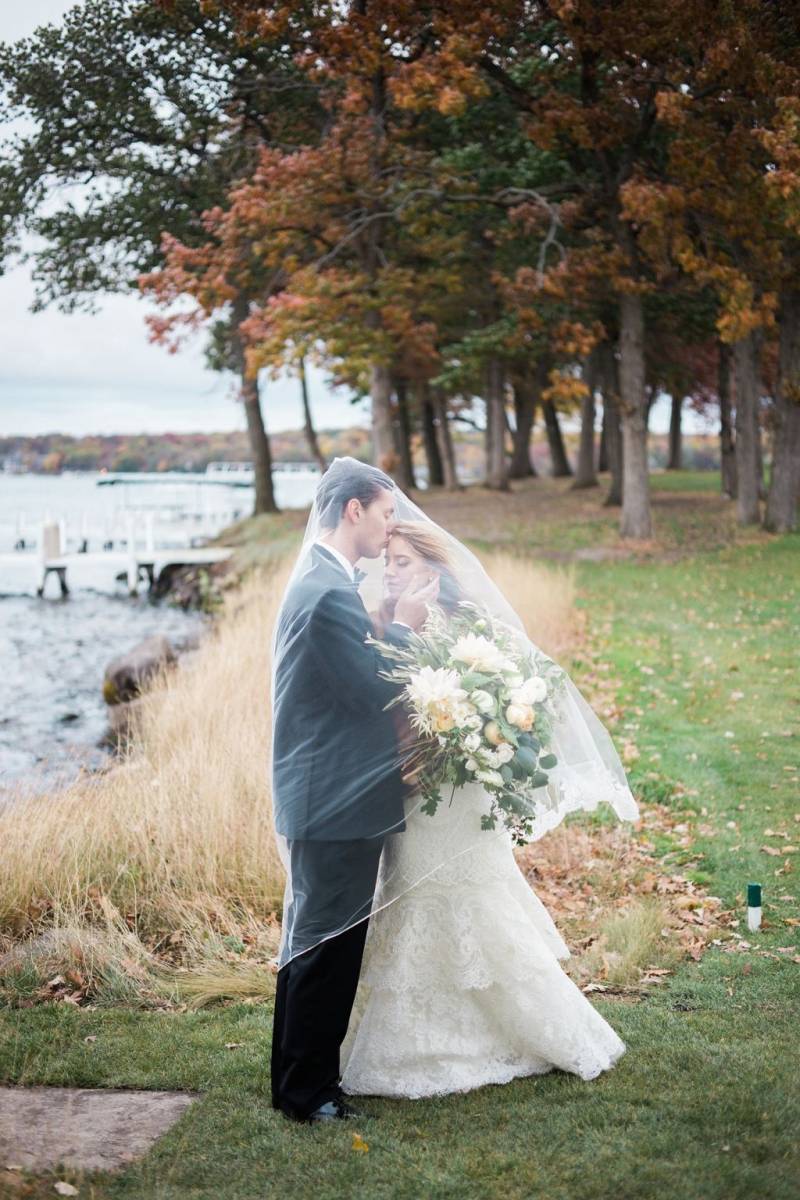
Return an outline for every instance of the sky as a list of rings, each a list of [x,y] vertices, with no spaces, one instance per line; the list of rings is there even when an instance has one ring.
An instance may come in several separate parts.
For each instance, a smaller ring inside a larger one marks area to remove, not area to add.
[[[244,430],[246,420],[236,397],[233,376],[214,373],[204,366],[202,334],[175,355],[149,342],[144,319],[153,304],[131,295],[101,298],[99,313],[63,314],[53,307],[35,315],[28,310],[35,294],[29,266],[15,266],[0,278],[0,436],[62,432],[70,435]],[[332,428],[366,422],[366,406],[362,403],[353,406],[348,390],[327,388],[324,373],[309,365],[307,382],[316,426]],[[0,41],[13,41],[32,33],[41,24],[56,23],[72,5],[71,0],[27,0],[23,4],[0,3]],[[262,374],[262,406],[269,432],[303,427],[299,381],[285,377],[274,382]]]
[[[0,276],[0,437],[58,432],[73,435],[244,430],[245,422],[231,375],[222,376],[204,367],[201,334],[175,355],[149,342],[144,318],[153,308],[151,302],[128,294],[100,298],[100,312],[65,314],[52,307],[38,314],[29,312],[35,289],[27,266],[16,265]],[[324,373],[310,365],[308,372],[309,391],[314,421],[320,429],[368,423],[366,403],[352,404],[348,390],[328,388]],[[40,24],[57,22],[72,5],[71,0],[28,0],[23,4],[0,4],[0,41],[12,41],[30,34]],[[299,382],[289,376],[273,381],[262,374],[262,406],[269,433],[303,427]],[[668,404],[661,401],[651,413],[651,428],[661,431],[668,427]]]

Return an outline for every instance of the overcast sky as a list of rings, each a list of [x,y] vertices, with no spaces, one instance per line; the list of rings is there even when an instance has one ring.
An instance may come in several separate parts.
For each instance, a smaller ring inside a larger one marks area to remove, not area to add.
[[[131,295],[104,298],[99,314],[62,314],[54,308],[33,315],[29,310],[34,290],[27,267],[17,267],[0,277],[0,435],[64,432],[70,434],[183,431],[221,431],[245,428],[244,416],[234,394],[232,376],[222,377],[204,368],[201,336],[175,356],[148,342],[144,316],[154,306]],[[0,40],[12,41],[30,34],[38,25],[57,22],[73,4],[68,0],[26,0],[18,5],[0,1]],[[315,420],[319,427],[340,427],[363,421],[364,405],[352,406],[347,390],[326,388],[323,374],[309,368],[309,388]],[[302,427],[301,401],[298,381],[286,377],[276,382],[263,378],[263,407],[269,431]]]
[[[153,306],[133,296],[111,296],[103,300],[100,313],[66,315],[53,308],[33,315],[29,310],[34,291],[27,267],[15,267],[0,277],[0,327],[3,343],[0,359],[0,436],[56,432],[75,435],[150,432],[222,431],[245,428],[244,416],[235,398],[232,378],[219,376],[203,367],[202,335],[175,356],[148,342],[144,316]],[[21,4],[0,3],[0,40],[12,41],[31,33],[39,24],[57,22],[73,4],[67,0],[28,0]],[[317,427],[340,427],[366,421],[365,405],[353,406],[346,391],[327,389],[323,373],[309,368],[309,389]],[[274,382],[263,379],[263,407],[269,432],[303,427],[298,381],[287,377]],[[660,403],[651,416],[651,427],[661,430],[669,426],[666,406]]]

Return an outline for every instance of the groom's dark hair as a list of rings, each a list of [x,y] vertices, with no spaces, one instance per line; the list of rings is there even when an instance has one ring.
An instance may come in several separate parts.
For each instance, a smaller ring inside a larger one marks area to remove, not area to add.
[[[341,522],[346,504],[352,499],[358,499],[365,508],[376,499],[382,490],[394,490],[394,482],[387,474],[373,466],[355,461],[347,462],[339,461],[328,467],[316,490],[315,501],[321,526],[325,529],[335,529]]]

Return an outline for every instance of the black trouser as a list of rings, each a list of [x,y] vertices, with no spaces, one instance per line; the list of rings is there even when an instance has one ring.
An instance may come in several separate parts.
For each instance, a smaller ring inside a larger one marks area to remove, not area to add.
[[[359,977],[370,908],[375,889],[382,839],[354,842],[290,842],[289,847],[295,900],[287,917],[291,921],[292,945],[297,948],[310,941],[312,947],[294,955],[278,972],[274,1014],[272,1049],[272,1106],[303,1119],[323,1103],[340,1096],[340,1048],[346,1034]],[[347,923],[345,931],[319,941],[323,930],[340,928]]]

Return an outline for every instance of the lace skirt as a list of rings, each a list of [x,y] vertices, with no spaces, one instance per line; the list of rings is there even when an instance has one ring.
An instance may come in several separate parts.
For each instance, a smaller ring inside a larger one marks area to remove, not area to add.
[[[394,836],[386,848],[356,998],[342,1053],[342,1089],[347,1093],[414,1098],[469,1090],[559,1068],[589,1081],[615,1064],[627,1047],[559,965],[571,955],[549,914],[519,870],[507,834],[473,834],[487,800],[483,790],[471,784],[459,792],[453,805],[440,805],[434,818],[416,811],[409,815],[406,833]],[[417,883],[434,860],[442,864]]]

